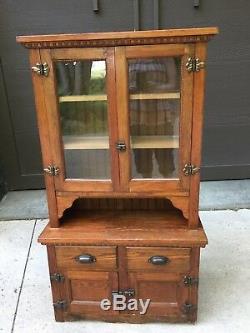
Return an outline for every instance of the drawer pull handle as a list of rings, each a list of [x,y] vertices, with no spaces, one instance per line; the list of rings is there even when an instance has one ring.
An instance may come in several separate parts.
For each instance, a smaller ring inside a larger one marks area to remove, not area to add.
[[[153,256],[148,259],[148,262],[154,265],[164,265],[169,263],[170,262],[169,258],[168,258],[164,256],[159,256],[155,255],[157,256]]]
[[[96,262],[96,257],[89,254],[82,254],[76,257],[75,258],[76,261],[82,264],[87,264]]]

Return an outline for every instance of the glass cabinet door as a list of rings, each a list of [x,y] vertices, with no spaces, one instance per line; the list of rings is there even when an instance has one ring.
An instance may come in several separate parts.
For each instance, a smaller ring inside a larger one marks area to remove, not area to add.
[[[184,190],[188,189],[189,183],[188,177],[184,176],[182,170],[185,163],[189,163],[191,139],[192,107],[192,90],[193,74],[187,72],[185,67],[188,56],[192,55],[192,51],[188,46],[180,45],[154,45],[156,46],[126,47],[123,60],[120,64],[126,72],[126,95],[127,102],[123,104],[127,114],[127,133],[123,133],[128,147],[127,155],[128,181],[128,191],[161,191]]]
[[[113,51],[106,52],[102,49],[74,49],[62,50],[50,50],[50,56],[45,59],[53,69],[53,75],[49,75],[45,82],[47,91],[52,90],[53,97],[47,96],[49,106],[53,111],[49,116],[54,127],[49,130],[55,145],[54,158],[59,167],[59,175],[55,179],[57,189],[62,190],[112,191],[116,172],[114,162],[112,147],[113,137],[115,130],[110,126],[114,111],[110,102],[112,100],[114,69],[110,65],[114,58]]]
[[[56,189],[60,191],[82,191],[105,192],[110,191],[127,192],[172,191],[189,190],[189,177],[184,176],[182,170],[185,164],[190,162],[192,111],[192,94],[193,74],[188,72],[185,67],[188,57],[192,56],[192,47],[184,44],[177,45],[160,45],[82,49],[63,49],[41,50],[42,61],[47,62],[51,70],[50,75],[44,79],[44,90],[53,160],[53,165],[59,168],[59,174],[55,179]]]
[[[60,123],[63,146],[63,150],[65,166],[65,179],[111,179],[110,160],[108,118],[106,84],[106,64],[105,60],[76,60],[74,61],[55,61],[56,72],[57,94],[59,101],[59,107]]]
[[[178,160],[179,138],[180,91],[180,71],[181,65],[180,58],[176,57],[154,57],[150,58],[144,58],[128,59],[128,66],[129,102],[129,117],[131,160],[131,179],[170,179],[178,177],[179,166]]]

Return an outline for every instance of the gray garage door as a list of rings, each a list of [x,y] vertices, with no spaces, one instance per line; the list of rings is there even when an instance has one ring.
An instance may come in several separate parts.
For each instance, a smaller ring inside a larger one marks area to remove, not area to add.
[[[29,68],[27,51],[15,43],[15,36],[25,34],[63,33],[95,31],[118,31],[123,30],[202,26],[220,26],[220,35],[210,43],[209,52],[204,137],[202,179],[229,179],[250,178],[250,41],[250,2],[246,0],[150,0],[70,0],[32,0],[12,1],[0,0],[0,108],[0,136],[1,160],[0,165],[7,180],[9,189],[27,189],[43,187],[42,169],[39,143]],[[93,10],[98,2],[100,7],[98,13]],[[198,8],[193,7],[200,4]]]

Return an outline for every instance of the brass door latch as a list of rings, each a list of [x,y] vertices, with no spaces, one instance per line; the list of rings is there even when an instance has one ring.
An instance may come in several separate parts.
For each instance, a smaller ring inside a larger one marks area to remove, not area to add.
[[[205,62],[200,60],[201,59],[197,58],[189,57],[187,61],[186,66],[187,71],[191,73],[192,72],[199,72],[200,70],[205,68]]]
[[[55,176],[59,175],[59,168],[55,166],[51,165],[50,165],[43,169],[44,172],[51,176]]]
[[[189,163],[190,164],[185,164],[183,170],[184,175],[187,176],[193,175],[199,172],[200,171],[200,167],[198,167],[194,165]]]

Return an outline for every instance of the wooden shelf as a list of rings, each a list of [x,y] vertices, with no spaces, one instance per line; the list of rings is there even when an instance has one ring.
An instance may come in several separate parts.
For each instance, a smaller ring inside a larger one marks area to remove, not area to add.
[[[179,148],[179,136],[136,136],[131,138],[131,149],[148,149]],[[64,145],[64,149],[82,149],[86,150],[93,149],[93,150],[100,149],[109,149],[109,136],[93,136],[89,137],[77,136],[64,136],[63,139]]]
[[[63,96],[59,97],[59,101],[60,103],[65,102],[80,102],[103,101],[107,101],[107,95],[72,95],[68,96]]]
[[[64,217],[60,228],[50,228],[48,225],[39,238],[39,242],[46,244],[64,243],[79,244],[84,240],[84,244],[103,244],[120,244],[138,246],[145,244],[155,246],[200,246],[204,247],[207,243],[207,239],[201,224],[196,230],[188,229],[187,222],[183,217],[181,213],[175,210],[171,211],[160,211],[156,210],[150,211],[141,210],[129,211],[90,211],[86,211],[80,212],[76,212]]]
[[[135,136],[131,138],[131,148],[134,149],[153,149],[172,148],[179,148],[179,137],[177,136]]]
[[[147,100],[164,99],[180,99],[180,92],[170,92],[166,93],[146,93],[130,94],[130,100]]]
[[[100,149],[109,149],[109,137],[107,136],[93,136],[89,137],[83,136],[63,136],[64,148],[65,149],[82,149],[86,150],[93,149],[93,150]]]
[[[146,93],[130,94],[129,98],[131,99],[129,100],[148,100],[169,99],[180,99],[180,92],[170,92],[166,93]],[[61,96],[59,97],[59,101],[60,103],[67,102],[88,102],[103,101],[107,101],[107,95],[101,94],[103,95],[79,95]]]

